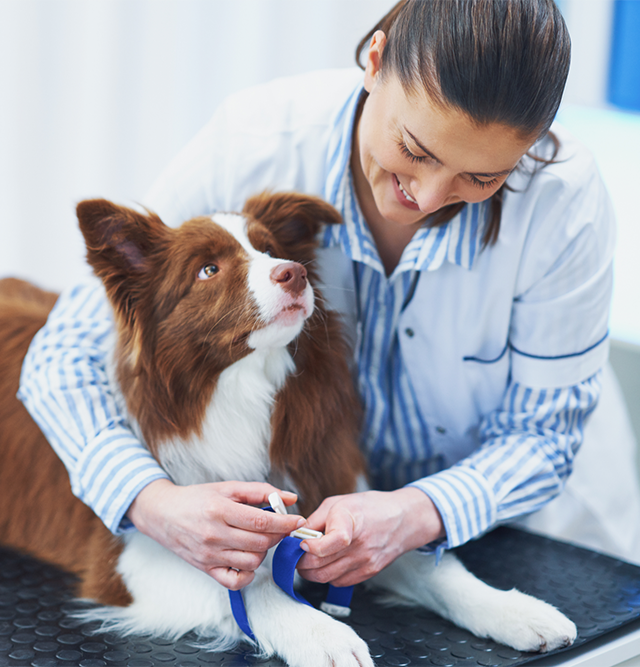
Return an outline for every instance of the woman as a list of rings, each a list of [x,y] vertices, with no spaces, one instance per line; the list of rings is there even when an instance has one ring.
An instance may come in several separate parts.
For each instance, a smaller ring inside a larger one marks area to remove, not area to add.
[[[309,526],[326,532],[325,538],[309,544],[299,570],[309,579],[347,585],[363,581],[410,548],[456,547],[504,521],[534,512],[560,493],[570,473],[586,420],[598,401],[601,369],[606,361],[613,236],[612,210],[592,159],[560,128],[548,133],[562,95],[569,63],[569,36],[553,0],[407,0],[396,5],[371,33],[364,78],[358,71],[322,72],[275,82],[232,96],[162,176],[145,203],[171,225],[216,210],[240,210],[247,197],[265,188],[320,194],[342,211],[345,225],[326,229],[319,259],[328,301],[343,313],[352,336],[365,415],[362,440],[375,490],[327,500],[309,519]],[[105,344],[113,326],[101,289],[90,284],[63,296],[25,359],[21,397],[67,466],[74,490],[116,532],[138,528],[230,588],[246,586],[269,547],[297,525],[299,517],[271,517],[246,505],[263,503],[273,488],[263,484],[230,483],[175,487],[128,428],[109,390],[104,373]]]

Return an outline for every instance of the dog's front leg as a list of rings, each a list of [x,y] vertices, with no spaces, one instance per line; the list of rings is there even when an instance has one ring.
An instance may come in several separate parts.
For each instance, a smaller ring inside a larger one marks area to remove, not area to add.
[[[392,598],[394,593],[403,599],[428,608],[480,637],[489,637],[498,642],[523,651],[548,651],[570,645],[576,637],[576,627],[566,616],[550,605],[538,599],[515,590],[502,591],[489,586],[472,575],[452,553],[446,553],[439,565],[435,566],[435,557],[417,552],[408,552],[375,577],[373,584],[384,589]]]
[[[243,594],[249,623],[263,653],[267,655],[278,655],[291,667],[374,667],[366,643],[348,626],[322,612],[297,601],[285,594],[270,578],[256,577],[252,584],[243,590]]]

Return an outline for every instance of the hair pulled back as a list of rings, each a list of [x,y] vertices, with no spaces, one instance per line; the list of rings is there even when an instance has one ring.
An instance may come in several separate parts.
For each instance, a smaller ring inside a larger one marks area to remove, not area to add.
[[[570,38],[562,16],[553,0],[400,0],[359,43],[356,52],[357,62],[375,31],[382,30],[387,38],[381,61],[381,75],[395,74],[407,92],[424,90],[435,103],[465,113],[472,121],[481,125],[493,123],[502,124],[519,131],[523,137],[539,138],[547,134],[560,104],[570,63]],[[490,221],[484,237],[485,244],[495,242],[499,231],[503,187],[492,197]],[[465,204],[457,204],[441,210],[432,220],[432,224],[442,224],[452,218]],[[559,141],[551,134],[557,152]]]

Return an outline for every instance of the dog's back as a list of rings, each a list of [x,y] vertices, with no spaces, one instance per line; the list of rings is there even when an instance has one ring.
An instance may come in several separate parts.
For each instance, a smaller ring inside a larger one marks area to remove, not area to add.
[[[0,542],[56,564],[83,577],[84,583],[78,594],[93,598],[97,590],[105,591],[100,597],[115,604],[124,604],[120,588],[110,591],[107,582],[96,581],[100,569],[95,566],[88,573],[86,563],[97,563],[110,556],[119,547],[105,527],[92,511],[73,495],[66,469],[16,396],[18,390],[22,363],[32,339],[45,322],[57,296],[23,281],[9,278],[0,281],[0,421],[2,425],[0,443]]]

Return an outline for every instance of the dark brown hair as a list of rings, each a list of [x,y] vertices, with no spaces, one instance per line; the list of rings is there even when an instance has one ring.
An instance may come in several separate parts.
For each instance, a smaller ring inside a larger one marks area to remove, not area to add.
[[[423,89],[437,104],[464,112],[471,120],[480,124],[499,123],[518,130],[524,137],[549,135],[554,145],[553,157],[548,161],[528,153],[541,167],[551,163],[558,153],[559,141],[549,130],[560,103],[570,63],[570,40],[565,23],[553,0],[400,0],[357,45],[356,58],[360,67],[360,57],[375,31],[382,30],[387,38],[381,61],[381,74],[395,73],[407,92]],[[483,238],[484,245],[495,243],[498,237],[504,190],[509,188],[505,184],[491,197],[489,220]],[[441,225],[453,218],[466,204],[461,203],[443,208],[432,217],[430,224]]]

